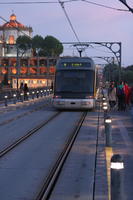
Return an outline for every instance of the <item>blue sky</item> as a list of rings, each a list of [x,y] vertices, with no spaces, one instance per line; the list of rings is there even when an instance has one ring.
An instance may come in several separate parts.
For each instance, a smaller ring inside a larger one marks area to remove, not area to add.
[[[133,14],[129,12],[119,11],[98,6],[86,2],[80,1],[65,3],[64,6],[78,37],[81,42],[122,42],[122,66],[127,66],[133,64],[133,55],[132,51],[133,47]],[[0,6],[0,16],[8,20],[13,11],[16,15],[18,21],[27,26],[31,26],[33,29],[33,36],[37,34],[44,37],[48,35],[52,35],[58,39],[62,42],[77,42],[76,38],[69,24],[61,7],[59,3],[50,3],[48,4],[16,4],[14,5],[10,4],[6,5],[2,4]],[[85,54],[88,56],[108,56],[112,57],[114,55],[106,48],[95,46],[86,49]],[[93,0],[93,2],[116,8],[123,9],[128,9],[118,0]],[[64,55],[76,54],[76,50],[70,45],[64,47]],[[127,3],[133,8],[133,0],[127,0]],[[1,0],[0,2],[13,2],[13,0]],[[95,62],[106,63],[101,58]],[[50,0],[47,2],[58,2],[55,0]],[[0,26],[4,23],[0,18]],[[17,0],[17,2],[25,2],[21,0]]]

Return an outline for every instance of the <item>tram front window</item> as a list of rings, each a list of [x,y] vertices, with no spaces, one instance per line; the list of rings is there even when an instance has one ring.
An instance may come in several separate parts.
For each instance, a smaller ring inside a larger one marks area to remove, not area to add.
[[[87,71],[63,71],[57,72],[56,77],[56,92],[60,92],[77,93],[93,93],[93,90],[94,72],[89,70]]]

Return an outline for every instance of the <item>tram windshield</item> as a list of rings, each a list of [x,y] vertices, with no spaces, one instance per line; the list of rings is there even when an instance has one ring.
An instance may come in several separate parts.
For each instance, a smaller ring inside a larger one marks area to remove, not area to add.
[[[74,71],[69,70],[65,71],[58,71],[56,74],[56,82],[55,89],[56,87],[56,92],[60,92],[77,93],[93,93],[94,88],[94,71],[88,70]]]

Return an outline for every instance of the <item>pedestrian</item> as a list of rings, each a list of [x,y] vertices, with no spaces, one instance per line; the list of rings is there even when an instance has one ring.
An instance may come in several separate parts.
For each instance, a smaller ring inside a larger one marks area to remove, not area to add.
[[[131,91],[131,105],[133,105],[133,86],[130,87]]]
[[[125,81],[124,84],[124,86],[123,87],[125,95],[125,100],[126,108],[128,108],[130,103],[130,90],[128,85]]]
[[[117,92],[118,104],[118,111],[125,111],[126,106],[125,99],[124,86],[123,82],[121,81],[117,88]]]
[[[24,92],[24,100],[28,100],[28,96],[27,93],[29,90],[26,82],[24,85],[24,90],[23,88]]]
[[[116,86],[115,88],[114,83],[111,83],[109,88],[108,89],[108,97],[109,101],[110,109],[113,110],[116,104],[117,99],[116,94]]]
[[[20,92],[23,92],[24,86],[23,82],[21,82],[20,87]]]

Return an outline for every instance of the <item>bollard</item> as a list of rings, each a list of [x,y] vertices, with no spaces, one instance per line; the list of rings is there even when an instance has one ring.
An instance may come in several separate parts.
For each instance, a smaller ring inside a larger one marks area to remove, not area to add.
[[[107,100],[105,99],[107,98],[103,97],[103,101]]]
[[[39,91],[37,91],[36,94],[37,98],[39,98]]]
[[[109,104],[107,102],[103,102],[103,106],[107,106]]]
[[[111,145],[112,138],[111,137],[111,124],[112,120],[111,120],[110,116],[107,116],[105,119],[105,129],[106,143],[106,147],[110,147]]]
[[[52,89],[50,89],[50,94],[52,94]]]
[[[47,88],[48,96],[50,95],[50,90],[48,89]]]
[[[6,95],[4,96],[5,100],[5,106],[7,106],[7,100],[8,96]]]
[[[30,93],[28,91],[26,96],[27,98],[27,100],[29,100],[29,97]]]
[[[107,105],[105,106],[104,104],[103,108],[104,112],[104,121],[107,116],[108,106]]]
[[[34,99],[34,96],[35,92],[33,90],[32,92],[32,99]]]
[[[13,103],[16,104],[16,96],[18,95],[14,94],[13,95]]]
[[[46,97],[47,93],[46,95],[46,90],[44,90],[44,94]]]
[[[111,200],[121,200],[123,199],[122,194],[122,189],[123,175],[124,163],[122,157],[118,154],[114,155],[113,155],[111,159]]]
[[[20,93],[21,98],[21,102],[25,101],[24,100],[24,94],[22,93]]]
[[[41,97],[43,97],[43,91],[41,89],[40,93],[41,91]]]

